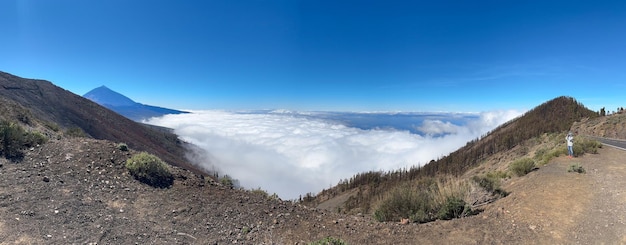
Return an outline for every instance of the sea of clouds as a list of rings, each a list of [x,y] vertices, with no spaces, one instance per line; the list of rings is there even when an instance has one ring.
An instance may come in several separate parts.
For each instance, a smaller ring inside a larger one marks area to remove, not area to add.
[[[184,140],[194,144],[203,150],[195,152],[194,163],[206,169],[228,175],[238,180],[243,188],[260,188],[279,195],[283,199],[294,199],[309,192],[316,193],[360,172],[396,169],[424,164],[444,156],[464,145],[469,141],[480,137],[503,123],[521,115],[519,111],[497,111],[478,113],[355,113],[267,111],[235,112],[210,110],[206,111],[194,111],[189,114],[170,115],[151,119],[147,123],[171,128]]]

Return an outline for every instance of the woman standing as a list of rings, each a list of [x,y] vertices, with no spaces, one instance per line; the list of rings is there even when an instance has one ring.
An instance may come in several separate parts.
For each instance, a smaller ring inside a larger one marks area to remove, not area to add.
[[[567,136],[566,137],[568,152],[568,157],[570,158],[574,157],[573,147],[573,143],[574,137],[572,133],[573,132],[569,132]]]

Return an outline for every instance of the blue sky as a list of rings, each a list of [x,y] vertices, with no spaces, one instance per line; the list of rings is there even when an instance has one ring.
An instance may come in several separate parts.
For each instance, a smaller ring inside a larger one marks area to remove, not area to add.
[[[24,77],[48,80],[79,95],[103,84],[142,103],[182,109],[273,109],[351,111],[483,111],[505,109],[529,109],[552,98],[563,95],[573,96],[595,111],[604,105],[610,110],[623,105],[626,86],[626,4],[619,1],[298,1],[242,1],[84,0],[2,0],[0,4],[0,70]]]

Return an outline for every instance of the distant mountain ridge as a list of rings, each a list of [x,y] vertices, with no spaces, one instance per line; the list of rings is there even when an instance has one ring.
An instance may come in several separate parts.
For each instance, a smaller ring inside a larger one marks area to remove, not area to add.
[[[141,151],[145,151],[158,156],[169,164],[181,167],[199,174],[204,174],[204,172],[188,162],[184,155],[188,153],[186,148],[188,144],[180,140],[176,134],[135,122],[104,107],[88,99],[70,92],[44,80],[23,78],[0,71],[0,119],[9,120],[17,120],[32,125],[40,124],[55,130],[64,130],[77,129],[84,132],[87,136],[97,139],[101,139],[128,144],[130,148]]]
[[[101,86],[90,91],[82,96],[134,121],[141,121],[153,117],[157,117],[169,114],[179,114],[188,113],[188,112],[177,110],[143,104],[136,102],[129,98],[119,93],[112,90],[105,86]]]

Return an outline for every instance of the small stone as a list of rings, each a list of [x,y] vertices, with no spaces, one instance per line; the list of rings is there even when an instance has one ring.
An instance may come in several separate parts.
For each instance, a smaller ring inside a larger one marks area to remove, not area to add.
[[[44,182],[49,182],[50,180],[51,179],[47,176],[44,176],[43,179]]]
[[[532,230],[535,230],[536,228],[536,226],[535,225],[531,225],[528,227]]]

